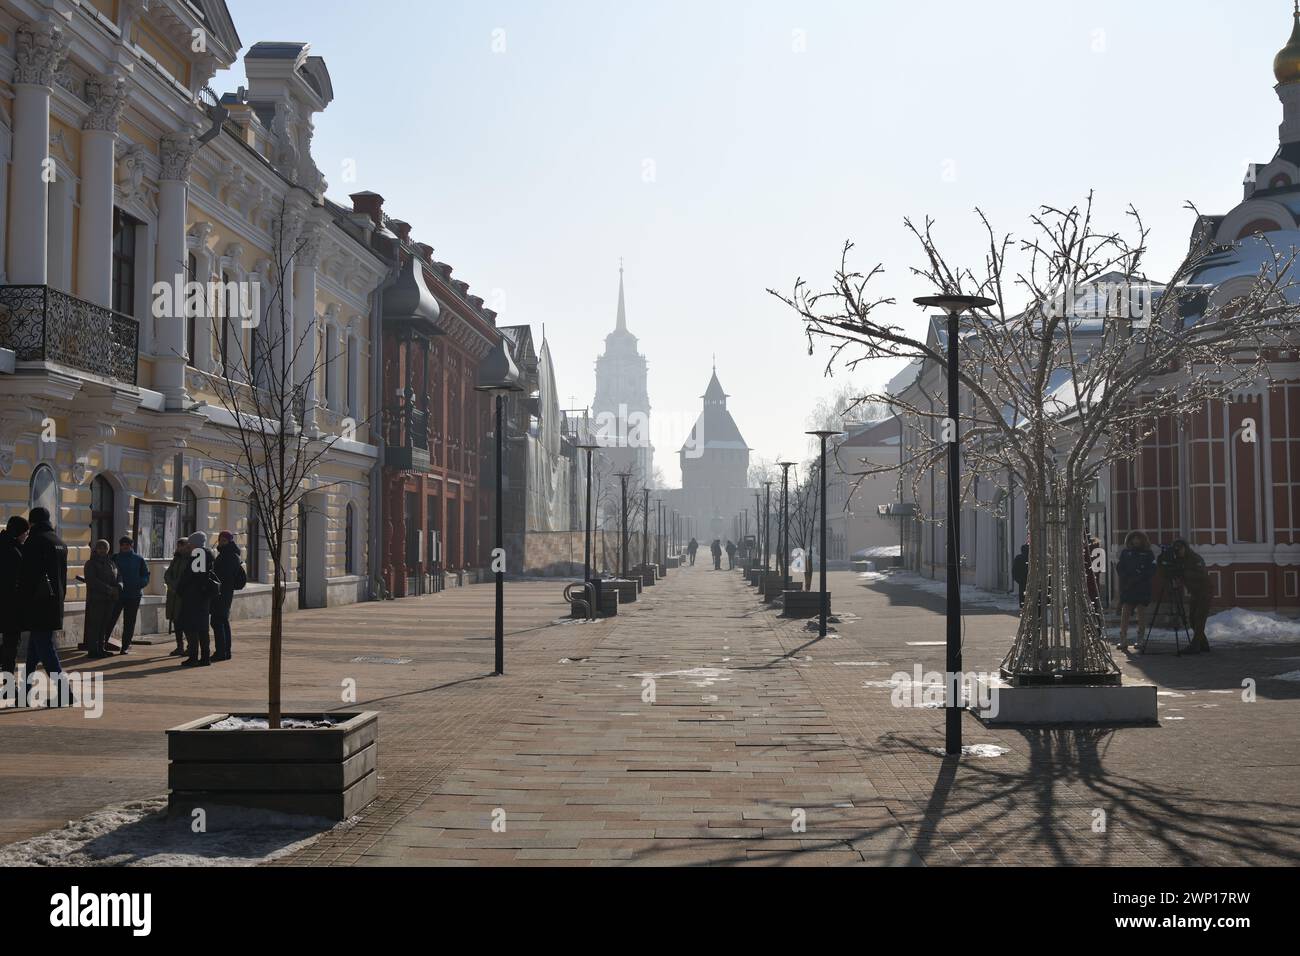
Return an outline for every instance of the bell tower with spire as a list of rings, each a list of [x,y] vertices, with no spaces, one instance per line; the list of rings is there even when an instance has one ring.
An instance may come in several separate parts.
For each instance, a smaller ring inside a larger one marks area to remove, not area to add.
[[[653,446],[651,442],[647,361],[638,348],[638,338],[628,330],[623,266],[620,259],[618,296],[615,329],[605,337],[605,351],[596,361],[596,391],[593,404],[597,441],[611,449],[604,455],[620,469],[632,469],[646,485],[653,481]]]

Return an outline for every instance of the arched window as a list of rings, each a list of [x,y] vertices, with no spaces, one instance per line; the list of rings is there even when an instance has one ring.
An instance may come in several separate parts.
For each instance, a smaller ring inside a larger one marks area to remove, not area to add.
[[[114,540],[114,519],[115,495],[113,487],[103,475],[97,475],[91,485],[91,543],[101,540],[108,540],[111,546]]]
[[[255,503],[251,499],[248,503],[248,515],[246,536],[247,540],[246,558],[248,578],[252,581],[261,581],[261,540],[262,534],[260,522]]]
[[[53,521],[57,522],[58,516],[58,485],[54,471],[49,465],[41,464],[34,471],[31,479],[29,491],[29,508],[41,507],[46,509],[50,514]]]
[[[353,574],[355,565],[354,556],[355,530],[355,518],[353,505],[349,503],[346,508],[345,529],[345,551],[344,572],[349,575]]]
[[[198,530],[198,498],[192,489],[185,487],[182,493],[180,521],[180,534],[182,538],[186,538]]]

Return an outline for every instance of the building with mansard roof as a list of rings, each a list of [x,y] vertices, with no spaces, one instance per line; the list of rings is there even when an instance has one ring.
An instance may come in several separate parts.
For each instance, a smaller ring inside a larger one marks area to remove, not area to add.
[[[87,558],[92,541],[131,535],[154,572],[140,612],[140,632],[164,629],[162,577],[178,536],[231,529],[243,549],[250,584],[235,597],[234,616],[269,614],[273,576],[265,527],[237,468],[243,450],[226,397],[264,392],[271,368],[301,396],[290,424],[327,448],[303,481],[304,500],[284,542],[289,607],[341,604],[368,596],[371,577],[372,474],[379,452],[371,426],[377,387],[371,368],[378,288],[388,273],[362,226],[324,198],[325,182],[311,155],[314,122],[335,97],[325,61],[303,43],[258,43],[244,53],[248,89],[220,99],[207,88],[217,71],[234,66],[243,45],[223,0],[84,0],[74,3],[0,0],[0,153],[8,172],[0,181],[0,504],[7,515],[45,506],[68,545],[73,571]],[[80,637],[84,588],[71,584],[61,644]],[[290,338],[304,345],[295,363],[265,344]],[[192,310],[181,287],[191,283],[209,291]]]

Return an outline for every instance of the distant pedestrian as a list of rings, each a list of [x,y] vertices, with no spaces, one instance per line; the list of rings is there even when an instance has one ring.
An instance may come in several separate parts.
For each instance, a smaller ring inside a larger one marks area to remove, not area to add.
[[[185,636],[180,617],[180,580],[189,561],[190,546],[188,539],[182,539],[177,546],[172,559],[164,574],[164,582],[166,590],[165,614],[172,627],[176,641],[176,647],[169,656],[186,656]]]
[[[696,560],[696,556],[699,546],[698,542],[693,536],[689,541],[689,542],[687,547],[690,565],[694,565]]]
[[[215,650],[212,661],[227,661],[231,659],[232,643],[232,634],[230,626],[230,612],[235,591],[242,590],[248,581],[241,560],[241,550],[235,542],[233,532],[223,530],[219,535],[215,571],[221,583],[221,594],[212,601],[211,620]]]
[[[710,549],[713,561],[713,570],[721,570],[721,559],[722,549],[719,539],[715,539],[711,542]]]
[[[111,615],[106,631],[106,639],[110,638],[119,617],[124,621],[120,654],[128,654],[131,645],[144,588],[150,580],[150,571],[147,563],[134,549],[134,542],[129,536],[123,536],[119,541],[119,551],[113,555],[112,559],[118,570],[121,596]]]
[[[221,595],[221,586],[215,570],[216,555],[206,547],[207,535],[199,530],[189,536],[190,555],[179,583],[180,599],[180,621],[188,641],[188,654],[180,666],[208,666],[211,662],[211,651],[209,629],[212,602]]]
[[[92,554],[85,564],[83,573],[87,591],[83,628],[85,643],[90,659],[99,659],[107,656],[107,629],[122,592],[118,570],[110,555],[110,546],[108,540],[100,540],[95,543]]]
[[[1022,610],[1025,602],[1025,595],[1029,570],[1029,545],[1025,544],[1021,547],[1020,552],[1012,562],[1012,577],[1017,586],[1019,606]]]
[[[19,589],[22,566],[23,546],[29,532],[29,522],[22,517],[16,515],[10,517],[4,530],[0,532],[0,673],[15,675],[17,654],[23,627],[21,612],[24,601]]]
[[[47,677],[52,679],[63,673],[54,638],[55,632],[62,630],[67,582],[67,546],[54,530],[48,510],[38,506],[29,512],[30,533],[23,546],[22,570],[19,587],[23,600],[21,620],[29,635],[26,669],[28,683],[32,681],[37,665],[44,666]],[[58,695],[51,695],[57,705]]]
[[[726,543],[725,548],[728,558],[728,570],[734,569],[735,564],[736,546],[732,541],[728,540]]]
[[[1147,536],[1139,531],[1133,531],[1125,538],[1125,545],[1117,563],[1117,572],[1120,594],[1119,650],[1128,651],[1128,628],[1131,617],[1135,615],[1137,619],[1137,640],[1141,641],[1147,626],[1147,612],[1152,599],[1152,585],[1156,570],[1156,563]]]

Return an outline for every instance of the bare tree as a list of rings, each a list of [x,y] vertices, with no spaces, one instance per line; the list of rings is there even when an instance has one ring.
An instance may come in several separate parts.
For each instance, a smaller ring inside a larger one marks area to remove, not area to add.
[[[1212,257],[1226,251],[1210,242],[1201,217],[1189,253],[1163,288],[1151,285],[1142,274],[1149,232],[1131,206],[1127,231],[1105,231],[1095,224],[1092,195],[1069,208],[1043,207],[1032,216],[1026,238],[997,233],[978,209],[986,244],[982,264],[968,268],[949,263],[937,245],[931,221],[904,224],[920,245],[924,264],[910,270],[942,294],[978,294],[996,300],[992,307],[963,314],[959,322],[961,411],[958,423],[948,422],[943,386],[917,400],[875,393],[862,400],[885,404],[903,416],[908,434],[902,462],[866,463],[865,475],[901,469],[900,485],[910,476],[914,500],[921,502],[919,482],[932,472],[948,481],[945,464],[954,424],[960,424],[962,498],[968,500],[975,478],[1001,488],[1018,479],[1025,495],[1031,555],[1030,592],[1043,598],[1026,601],[1015,642],[1003,662],[1003,673],[1017,681],[1119,679],[1086,585],[1090,563],[1099,561],[1086,547],[1086,512],[1092,485],[1112,464],[1132,458],[1163,421],[1193,415],[1238,388],[1267,379],[1264,349],[1295,332],[1297,313],[1289,275],[1296,253],[1271,250],[1248,288],[1237,288],[1231,298],[1209,293],[1194,281]],[[815,292],[800,278],[789,295],[768,290],[800,314],[810,341],[830,344],[829,364],[903,358],[945,366],[946,337],[917,337],[878,315],[895,300],[870,292],[882,266],[860,274],[848,263],[854,244],[847,242],[828,291]],[[1012,298],[1029,304],[1015,312]]]
[[[205,309],[221,353],[212,371],[201,372],[227,415],[226,425],[238,442],[232,453],[216,459],[219,468],[248,490],[249,506],[265,539],[273,573],[268,672],[268,720],[271,728],[280,727],[283,606],[287,591],[287,551],[294,519],[307,494],[330,485],[311,485],[315,470],[337,442],[355,432],[356,422],[346,423],[343,435],[326,435],[304,426],[314,382],[340,355],[326,353],[314,323],[298,331],[284,293],[295,260],[315,255],[319,239],[305,211],[283,204],[272,226],[274,249],[264,287],[270,296],[241,294],[242,306],[233,300],[232,290],[222,287],[217,301]],[[241,329],[245,324],[251,329],[247,343]]]
[[[789,546],[792,552],[801,554],[805,591],[811,590],[813,571],[813,555],[817,547],[817,534],[820,518],[820,459],[814,458],[809,461],[802,470],[804,474],[801,480],[794,481],[790,486],[788,503],[789,517]],[[792,560],[791,571],[799,569],[796,562]]]

